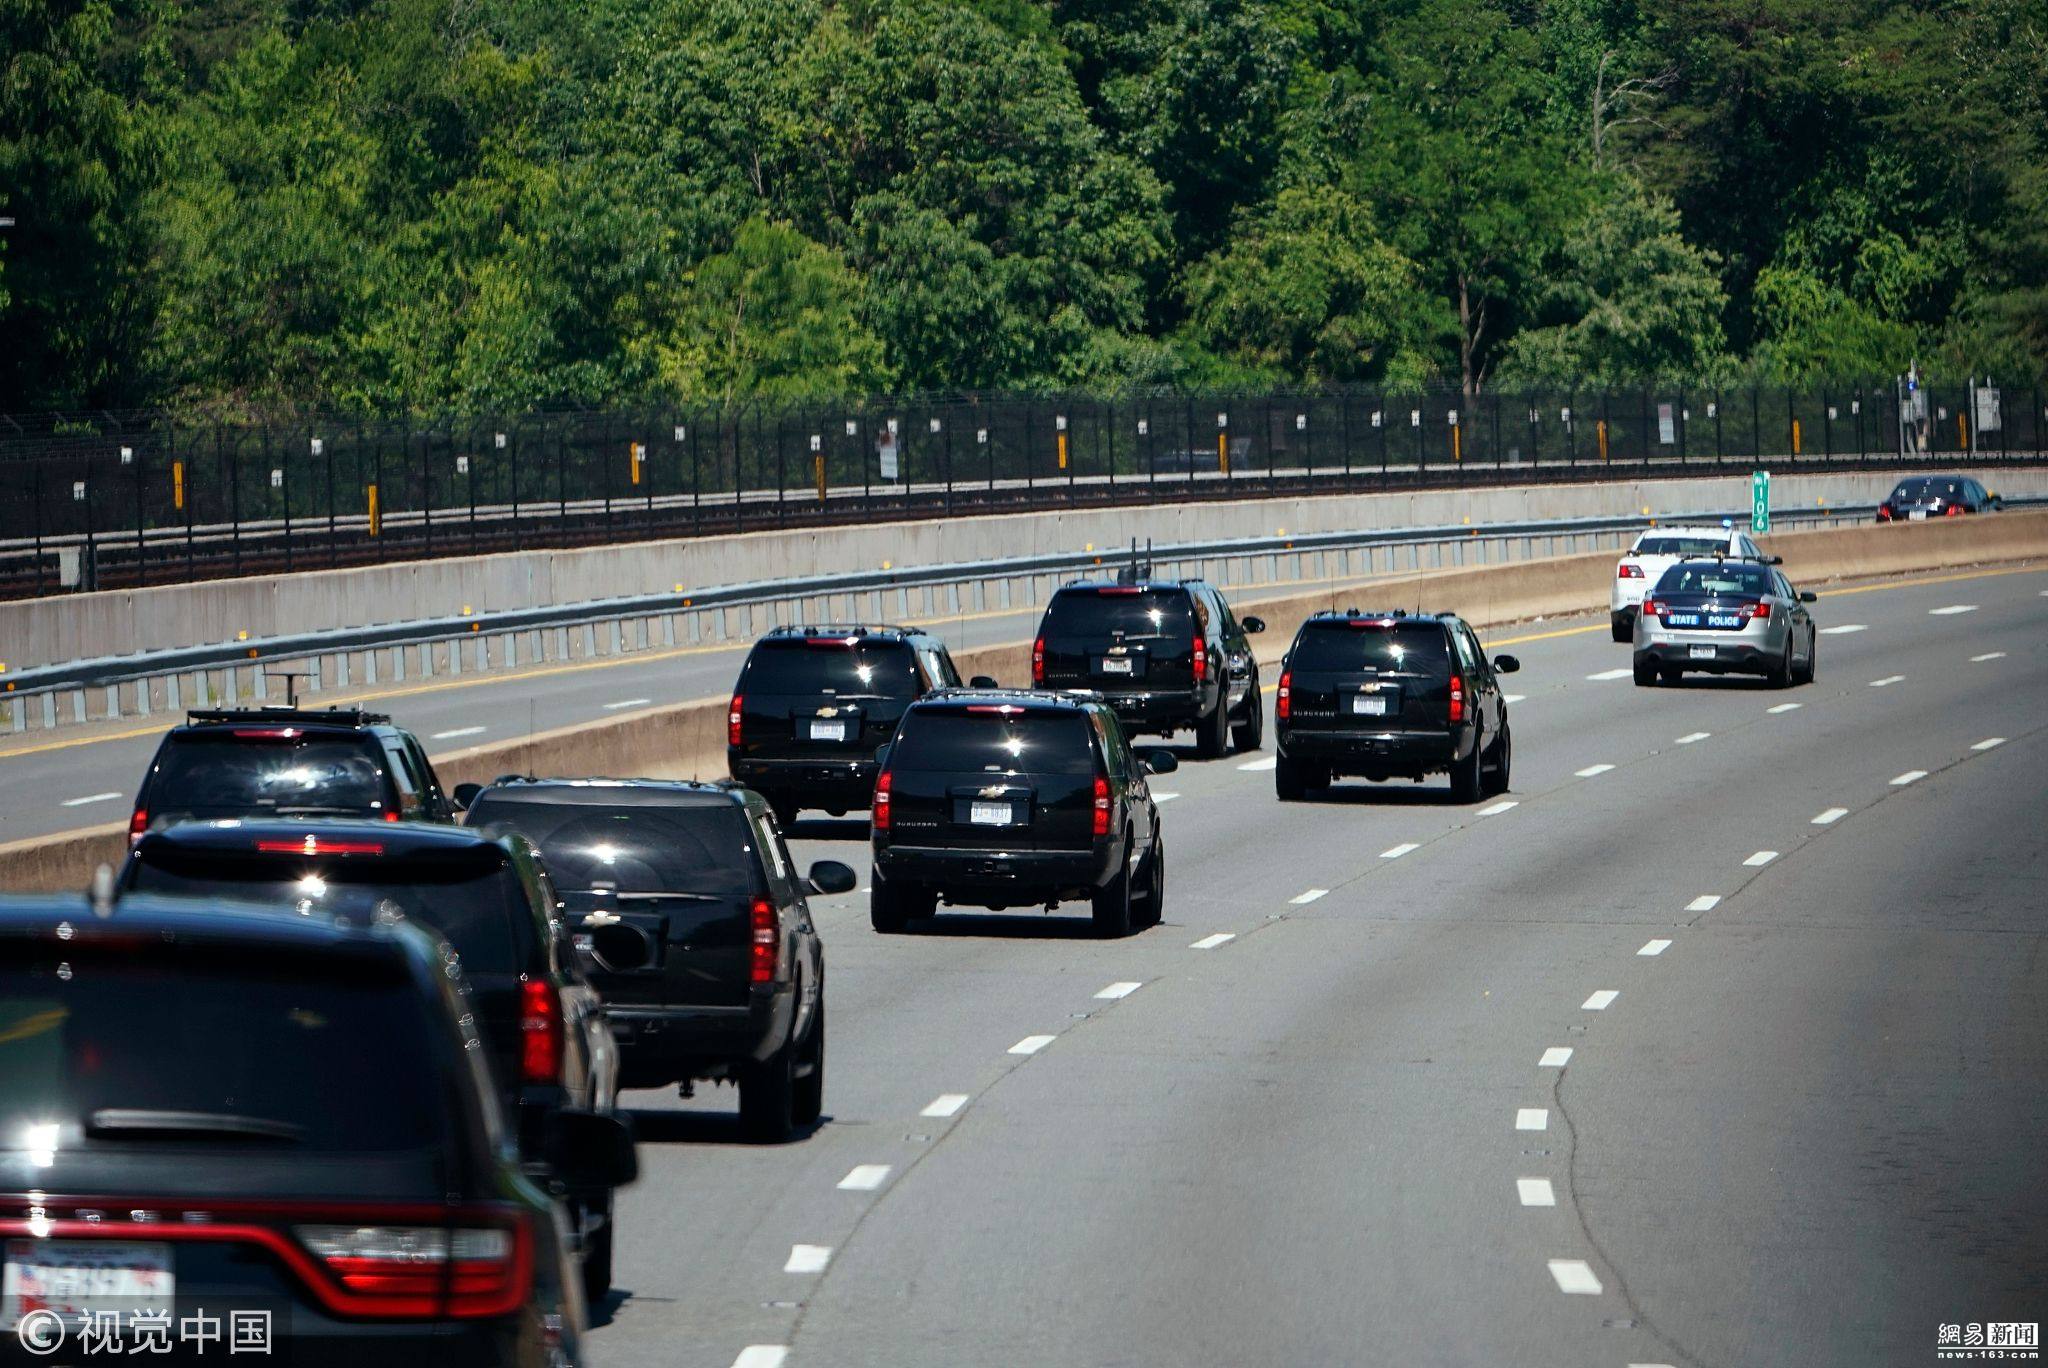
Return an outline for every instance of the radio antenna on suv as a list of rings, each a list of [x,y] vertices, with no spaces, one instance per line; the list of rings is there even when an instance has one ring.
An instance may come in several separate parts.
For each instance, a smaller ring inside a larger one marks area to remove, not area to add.
[[[1121,584],[1135,584],[1151,578],[1153,573],[1152,554],[1152,542],[1150,538],[1146,538],[1144,555],[1141,559],[1138,549],[1137,539],[1132,537],[1128,564],[1117,572],[1117,582]]]

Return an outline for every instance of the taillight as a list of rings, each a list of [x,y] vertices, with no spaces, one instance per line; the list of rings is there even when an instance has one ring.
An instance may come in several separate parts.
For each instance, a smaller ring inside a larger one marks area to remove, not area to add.
[[[1943,516],[1959,516],[1965,511],[1962,505],[1958,504],[1950,504],[1946,510]]]
[[[751,904],[751,943],[750,982],[757,984],[773,983],[775,979],[779,954],[777,912],[774,904],[768,898],[756,897]]]
[[[1449,710],[1449,722],[1459,722],[1465,719],[1465,686],[1462,677],[1454,674],[1450,681]]]
[[[1667,611],[1667,606],[1653,598],[1645,600],[1641,606],[1640,612],[1644,617],[1649,618],[1662,617]]]
[[[140,840],[147,831],[149,821],[147,810],[142,807],[137,807],[132,814],[130,829],[130,841],[131,845]]]
[[[1105,778],[1098,776],[1093,780],[1093,818],[1092,835],[1099,838],[1108,836],[1111,811],[1109,786]]]
[[[884,769],[879,775],[872,803],[872,826],[874,831],[887,833],[891,826],[891,795],[892,773]]]
[[[1878,506],[1876,517],[1878,521],[1882,522],[1891,521],[1893,517],[1892,510],[1888,504],[1882,504]]]
[[[1198,636],[1193,641],[1192,666],[1193,679],[1198,684],[1206,679],[1206,647],[1202,637]]]
[[[1645,578],[1644,572],[1640,566],[1629,562],[1618,563],[1617,578],[1624,579],[1640,579]]]
[[[739,747],[742,743],[742,712],[743,696],[737,693],[732,697],[728,714],[728,746]]]
[[[528,980],[522,984],[521,1039],[522,1043],[520,1077],[523,1084],[553,1083],[557,1081],[561,1067],[563,1039],[563,1023],[559,997],[553,985],[540,980]]]
[[[1276,720],[1283,721],[1289,720],[1291,713],[1291,671],[1283,671],[1280,677],[1276,694]]]
[[[1031,676],[1034,687],[1043,686],[1045,679],[1044,652],[1044,639],[1041,635],[1034,641],[1031,665]]]
[[[531,1238],[523,1222],[514,1225],[484,1227],[303,1225],[294,1227],[294,1235],[320,1260],[348,1294],[347,1310],[354,1314],[399,1318],[494,1317],[514,1310],[525,1301],[532,1267]]]
[[[383,819],[387,822],[397,823],[401,818],[401,814],[395,810],[386,810],[383,815]]]
[[[1738,616],[1745,621],[1756,619],[1769,619],[1771,615],[1770,603],[1764,601],[1758,601],[1739,605]]]

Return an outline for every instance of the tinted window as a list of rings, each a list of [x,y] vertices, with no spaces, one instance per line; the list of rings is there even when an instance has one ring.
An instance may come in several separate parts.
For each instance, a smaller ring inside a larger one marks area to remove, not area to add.
[[[844,697],[868,696],[914,698],[917,687],[911,652],[903,645],[883,642],[849,647],[841,637],[814,641],[776,641],[759,643],[751,654],[737,690],[742,693],[811,695],[828,694]]]
[[[1105,589],[1061,590],[1049,604],[1042,629],[1045,635],[1109,636],[1118,630],[1131,639],[1158,637],[1191,638],[1195,628],[1189,593],[1183,590]]]
[[[470,811],[467,822],[486,831],[511,830],[524,835],[539,848],[558,887],[579,892],[602,888],[621,893],[696,893],[723,898],[744,898],[754,894],[748,851],[753,842],[739,807],[726,803],[679,806],[617,806],[494,799],[486,793]]]
[[[1770,574],[1765,568],[1751,564],[1692,562],[1673,566],[1664,573],[1656,587],[1657,594],[1680,593],[1700,593],[1761,595],[1769,593],[1771,588]]]
[[[56,1126],[53,1149],[145,1144],[153,1148],[246,1146],[253,1152],[392,1151],[434,1144],[445,1132],[441,1082],[431,1048],[437,1027],[417,991],[391,970],[350,961],[346,971],[296,956],[265,954],[259,962],[214,947],[152,944],[130,954],[84,945],[55,949],[22,945],[0,948],[0,1145],[21,1145],[29,1127]],[[293,1133],[279,1139],[133,1130],[137,1118],[88,1133],[88,1122],[100,1109],[195,1113],[280,1123]],[[379,977],[362,982],[366,967]]]
[[[1290,655],[1289,666],[1293,670],[1346,672],[1379,671],[1444,676],[1448,675],[1448,647],[1444,628],[1432,622],[1373,619],[1361,619],[1327,623],[1312,623],[1304,627]]]
[[[1640,538],[1635,549],[1637,553],[1647,555],[1669,555],[1710,554],[1727,549],[1727,538],[1717,536],[1653,536]]]
[[[890,755],[890,768],[934,772],[1013,771],[1052,774],[1093,774],[1096,768],[1085,715],[1077,711],[1032,711],[1025,714],[952,710],[914,710],[906,717]]]
[[[386,796],[380,751],[375,742],[329,737],[268,738],[199,732],[173,736],[164,748],[150,796],[154,807],[179,811],[237,813],[292,810],[307,807],[337,807],[366,812],[380,808]]]
[[[530,965],[534,938],[532,909],[498,847],[479,847],[474,855],[438,868],[421,861],[354,856],[249,855],[171,847],[154,850],[131,866],[130,886],[141,891],[269,903],[304,914],[344,915],[363,925],[386,903],[446,937],[472,972],[521,973]]]

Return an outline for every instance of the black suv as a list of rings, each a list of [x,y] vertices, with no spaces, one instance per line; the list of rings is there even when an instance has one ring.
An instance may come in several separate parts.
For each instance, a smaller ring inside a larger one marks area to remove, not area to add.
[[[0,1248],[4,1246],[7,1341],[71,1363],[119,1351],[202,1365],[228,1353],[273,1354],[297,1367],[551,1365],[581,1362],[584,1310],[562,1209],[529,1175],[502,1118],[474,1029],[465,971],[440,938],[403,917],[288,916],[211,900],[45,895],[0,898]],[[634,1178],[632,1142],[616,1119],[567,1110],[556,1114],[544,1141],[553,1171],[592,1188]],[[88,1314],[117,1341],[89,1340]]]
[[[1096,931],[1114,937],[1159,921],[1163,907],[1165,856],[1157,809],[1146,783],[1147,773],[1170,773],[1178,764],[1171,752],[1159,751],[1143,762],[1131,750],[1117,716],[1098,694],[956,688],[935,693],[909,709],[877,782],[872,819],[873,866],[871,920],[877,932],[901,932],[911,919],[932,916],[938,902],[996,909],[1090,899]]]
[[[943,642],[914,628],[891,626],[792,626],[775,628],[756,641],[739,675],[728,711],[728,771],[732,778],[764,796],[785,828],[801,808],[821,808],[835,815],[868,807],[878,769],[876,752],[890,741],[907,705],[932,690],[962,683]]]
[[[1199,754],[1210,759],[1227,754],[1232,746],[1255,751],[1263,742],[1264,710],[1258,667],[1246,635],[1264,631],[1264,622],[1253,615],[1237,620],[1222,594],[1204,581],[1137,578],[1112,582],[1082,582],[1062,586],[1048,603],[1031,652],[1033,687],[1052,689],[1082,688],[1099,692],[1128,732],[1167,735],[1186,727],[1195,730]]]
[[[1509,788],[1512,744],[1506,705],[1495,677],[1520,668],[1513,655],[1488,658],[1468,624],[1452,614],[1362,613],[1318,612],[1303,623],[1284,661],[1276,697],[1276,791],[1281,800],[1298,800],[1345,774],[1377,781],[1449,772],[1452,799],[1463,804]]]
[[[507,778],[465,796],[472,826],[520,832],[540,848],[562,892],[578,946],[588,956],[621,1052],[622,1083],[631,1089],[679,1083],[687,1097],[698,1079],[736,1081],[744,1127],[758,1140],[779,1140],[822,1114],[826,1036],[824,952],[807,904],[808,892],[844,893],[856,886],[854,870],[840,862],[820,861],[804,876],[797,874],[775,821],[760,796],[734,786],[683,781]]]
[[[479,1030],[523,1152],[542,1163],[549,1117],[564,1106],[609,1114],[615,1110],[619,1068],[602,1003],[580,963],[546,876],[522,837],[495,839],[459,827],[324,820],[192,822],[145,835],[130,853],[122,887],[143,892],[260,902],[304,915],[319,913],[366,922],[381,910],[395,910],[441,933],[459,954],[480,1022]],[[609,1290],[613,1260],[613,1193],[602,1188],[567,1193],[581,1242],[586,1291],[594,1302]]]
[[[418,739],[385,716],[352,708],[317,710],[264,708],[191,711],[187,723],[169,730],[144,776],[131,816],[131,840],[180,820],[196,818],[342,816],[387,820],[453,821],[454,812]]]

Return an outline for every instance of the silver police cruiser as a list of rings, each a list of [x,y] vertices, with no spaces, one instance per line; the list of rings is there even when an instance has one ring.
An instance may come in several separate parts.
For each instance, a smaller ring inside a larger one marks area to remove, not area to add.
[[[1816,601],[1816,594],[1797,591],[1778,567],[1779,558],[1715,556],[1690,556],[1667,568],[1643,603],[1634,627],[1633,675],[1636,685],[1676,684],[1686,672],[1763,675],[1774,689],[1814,680],[1817,629],[1805,605]]]

